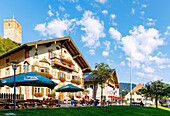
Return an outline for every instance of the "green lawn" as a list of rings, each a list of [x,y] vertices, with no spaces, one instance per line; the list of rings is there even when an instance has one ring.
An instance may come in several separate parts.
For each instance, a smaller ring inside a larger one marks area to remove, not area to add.
[[[17,110],[16,112],[17,116],[170,116],[170,112],[161,109],[151,108],[152,107],[147,108],[134,106],[108,106],[110,107],[106,107],[102,109],[101,109],[98,107],[82,107],[68,108],[64,108],[46,109],[29,109]],[[0,116],[3,116],[5,112],[6,113],[10,113],[15,111],[7,110],[2,110],[4,111],[0,111]]]

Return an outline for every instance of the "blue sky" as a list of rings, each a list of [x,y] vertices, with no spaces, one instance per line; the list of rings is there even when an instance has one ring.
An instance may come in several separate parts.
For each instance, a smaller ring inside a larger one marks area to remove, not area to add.
[[[23,43],[37,41],[40,39],[44,40],[61,37],[69,36],[69,30],[71,33],[71,37],[93,70],[95,65],[93,64],[103,62],[109,64],[110,68],[115,68],[120,82],[130,82],[130,72],[129,68],[130,54],[132,61],[132,69],[133,83],[145,83],[152,80],[163,79],[163,81],[170,84],[169,74],[170,66],[170,53],[169,49],[170,39],[169,37],[170,33],[170,13],[169,15],[170,7],[169,8],[170,0],[23,0],[0,0],[0,34],[3,38],[3,20],[11,18],[14,16],[17,21],[22,25],[22,33]]]

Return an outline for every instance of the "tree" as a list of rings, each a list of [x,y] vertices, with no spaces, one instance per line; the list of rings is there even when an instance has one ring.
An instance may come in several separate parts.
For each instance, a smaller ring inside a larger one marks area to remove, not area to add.
[[[113,83],[114,81],[114,79],[111,75],[111,74],[113,71],[109,66],[108,64],[100,63],[101,64],[96,63],[95,66],[95,70],[92,71],[92,78],[90,79],[97,81],[101,86],[101,109],[102,107],[103,90],[104,86],[103,84],[105,84],[105,83],[110,81],[111,82]]]
[[[152,81],[147,83],[145,86],[146,87],[138,90],[138,94],[144,95],[147,99],[147,97],[155,98],[156,109],[158,104],[157,102],[159,98],[160,99],[166,96],[168,96],[168,88],[169,85],[162,82],[162,80],[156,80],[158,81],[153,81],[152,83]],[[167,92],[165,92],[166,90]]]

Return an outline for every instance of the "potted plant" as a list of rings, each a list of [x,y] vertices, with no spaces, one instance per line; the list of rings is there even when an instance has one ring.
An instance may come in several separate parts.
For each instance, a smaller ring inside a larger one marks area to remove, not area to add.
[[[76,83],[76,81],[77,80],[73,79],[72,78],[71,83]]]
[[[73,93],[72,95],[69,95],[70,98],[74,97]]]
[[[59,79],[61,82],[65,82],[67,80],[63,77],[59,77]]]
[[[70,67],[74,65],[72,61],[73,60],[68,60],[68,63]]]

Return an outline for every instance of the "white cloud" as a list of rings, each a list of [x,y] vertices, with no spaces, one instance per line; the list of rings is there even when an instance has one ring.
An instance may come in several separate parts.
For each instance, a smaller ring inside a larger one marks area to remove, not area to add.
[[[71,20],[63,19],[62,20],[58,18],[56,19],[54,19],[46,24],[47,23],[37,24],[34,29],[35,30],[39,31],[41,35],[46,36],[61,37],[63,37],[65,32],[69,30],[75,21]]]
[[[89,51],[90,55],[95,55],[95,50],[94,49],[90,49]]]
[[[149,56],[149,60],[152,61],[153,61],[159,65],[161,64],[165,64],[170,63],[170,59],[168,58],[161,58],[157,56],[151,57],[153,56]]]
[[[103,10],[102,13],[106,15],[107,13],[108,15],[108,10]]]
[[[170,33],[170,26],[167,26],[167,31],[163,34],[165,35],[169,35]]]
[[[60,12],[56,11],[56,17],[59,17],[59,13]]]
[[[125,62],[123,60],[120,64],[120,66],[125,66]]]
[[[114,22],[116,21],[114,21],[116,17],[116,15],[115,14],[111,14],[110,16],[112,21],[112,24],[115,26],[118,24]]]
[[[63,2],[64,1],[72,3],[78,3],[80,1],[78,0],[57,0]]]
[[[106,57],[107,56],[109,56],[109,51],[104,51],[103,50],[102,55]]]
[[[131,53],[131,55],[133,60],[141,62],[145,62],[148,58],[149,60],[149,54],[150,56],[152,52],[158,48],[156,47],[163,45],[164,43],[164,38],[160,38],[160,36],[159,31],[153,28],[145,29],[144,26],[141,25],[137,27],[135,26],[132,31],[131,29],[129,32],[131,35],[128,35],[122,38],[122,50],[125,51],[126,54],[130,56]]]
[[[135,10],[136,9],[132,8],[132,14],[135,14]]]
[[[111,44],[111,42],[109,41],[104,41],[103,43],[106,47],[104,51],[102,53],[103,56],[109,56],[109,52]]]
[[[149,73],[154,73],[155,69],[151,67],[143,65],[142,67],[144,71],[144,72]]]
[[[119,41],[121,38],[121,33],[117,30],[112,27],[110,27],[109,32],[109,33],[111,36],[111,38],[116,39],[114,40]]]
[[[48,6],[50,10],[52,9],[50,4],[49,6]]]
[[[65,8],[61,6],[59,6],[59,10],[63,12],[64,10],[65,12]]]
[[[100,3],[103,4],[108,0],[95,0],[95,1]]]
[[[135,74],[141,77],[144,77],[145,79],[154,80],[154,81],[159,80],[164,78],[155,74],[150,74],[139,72],[138,72]]]
[[[140,12],[143,17],[145,13],[144,11],[143,11]]]
[[[152,18],[147,18],[148,22],[145,24],[148,26],[154,26],[157,20],[151,19]]]
[[[48,14],[50,17],[54,15],[50,9],[48,12]]]
[[[141,4],[143,5],[140,7],[145,8],[148,6],[146,4]]]
[[[104,41],[103,44],[106,45],[106,50],[110,50],[111,42],[109,41]]]
[[[78,11],[82,11],[82,7],[79,5],[77,5],[76,8]]]
[[[48,35],[47,34],[46,29],[46,23],[42,23],[42,24],[35,25],[37,26],[33,29],[36,30],[40,31],[40,34],[44,36]]]
[[[104,22],[99,20],[98,18],[95,18],[94,14],[90,11],[85,11],[81,20],[76,23],[82,26],[81,29],[81,30],[86,32],[84,33],[86,34],[82,35],[81,39],[83,43],[84,41],[85,45],[86,46],[91,48],[95,48],[99,46],[100,46],[100,42],[99,39],[104,37],[106,36],[104,32]]]

